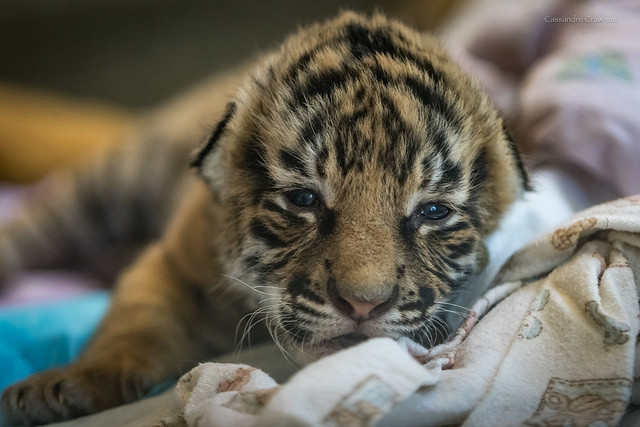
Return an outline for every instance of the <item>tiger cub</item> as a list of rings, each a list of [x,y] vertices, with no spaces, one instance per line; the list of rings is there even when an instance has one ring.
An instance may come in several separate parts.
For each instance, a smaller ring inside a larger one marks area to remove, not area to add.
[[[166,157],[181,158],[158,133],[123,152],[142,150],[136,161],[122,154],[107,160],[104,175],[92,181],[109,189],[109,173],[124,165],[132,170],[166,169],[174,175],[160,182],[157,190],[120,196],[125,206],[112,206],[92,192],[91,179],[75,185],[75,197],[67,196],[74,212],[57,212],[59,223],[90,222],[118,229],[117,217],[125,210],[151,216],[133,221],[129,231],[141,238],[154,235],[154,222],[163,223],[169,200],[180,199],[162,235],[150,244],[118,280],[109,312],[84,354],[68,367],[39,373],[7,389],[1,398],[4,411],[14,422],[40,423],[76,417],[140,398],[154,385],[186,369],[178,362],[201,360],[232,348],[235,326],[245,314],[255,312],[267,320],[271,333],[287,353],[304,363],[371,337],[408,337],[429,347],[439,339],[446,304],[483,268],[484,239],[496,228],[505,210],[527,189],[527,178],[518,154],[502,127],[502,122],[479,87],[456,66],[435,40],[379,15],[367,17],[347,12],[332,20],[306,28],[285,41],[281,48],[265,57],[228,104],[219,124],[193,157],[192,165],[201,179],[193,179],[180,172]],[[21,264],[17,232],[7,229],[2,245],[12,250],[14,264]],[[113,233],[94,240],[104,249],[127,233]],[[152,185],[144,173],[137,175],[139,188]],[[134,209],[135,203],[147,209]]]

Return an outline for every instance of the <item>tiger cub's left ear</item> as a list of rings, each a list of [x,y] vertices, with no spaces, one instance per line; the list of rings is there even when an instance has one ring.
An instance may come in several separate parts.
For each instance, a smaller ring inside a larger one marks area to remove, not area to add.
[[[232,118],[235,112],[236,106],[235,102],[229,102],[226,107],[224,117],[217,125],[208,140],[196,152],[190,164],[191,167],[201,169],[206,158],[210,154],[217,144],[218,141],[223,134],[229,122]]]
[[[236,111],[236,105],[234,101],[227,104],[224,116],[216,126],[208,140],[196,151],[190,164],[191,167],[198,169],[199,174],[214,190],[225,184],[221,183],[224,166],[220,164],[214,165],[221,162],[216,162],[215,158],[221,156],[216,154],[216,148],[219,144],[219,140],[224,136],[228,124],[233,118]]]

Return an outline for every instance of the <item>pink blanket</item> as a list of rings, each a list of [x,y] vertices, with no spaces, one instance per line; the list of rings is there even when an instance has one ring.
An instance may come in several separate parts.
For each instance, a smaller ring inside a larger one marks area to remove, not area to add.
[[[480,80],[504,114],[515,132],[518,143],[526,145],[530,163],[536,168],[546,165],[559,166],[569,171],[595,193],[600,192],[600,200],[640,193],[640,7],[638,0],[582,1],[556,1],[542,0],[533,2],[502,1],[451,26],[447,32],[448,43],[468,70]]]

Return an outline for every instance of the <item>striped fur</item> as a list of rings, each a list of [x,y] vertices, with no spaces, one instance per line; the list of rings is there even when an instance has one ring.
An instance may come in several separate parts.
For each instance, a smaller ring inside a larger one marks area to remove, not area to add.
[[[503,212],[527,185],[526,173],[494,110],[476,85],[459,71],[435,40],[378,16],[369,19],[347,13],[336,20],[304,30],[266,60],[254,78],[245,85],[230,106],[226,117],[195,163],[225,206],[233,206],[228,218],[239,253],[227,262],[227,270],[247,283],[281,287],[273,292],[278,302],[270,301],[281,339],[304,357],[314,358],[326,351],[327,339],[355,332],[368,336],[410,336],[431,345],[443,332],[436,315],[455,292],[463,291],[469,277],[478,272],[484,237],[494,230]],[[381,317],[355,326],[332,303],[331,293],[365,301],[385,301],[395,294],[394,303]],[[285,192],[301,188],[312,189],[321,197],[321,207],[301,210],[287,202]],[[452,213],[442,221],[417,221],[416,210],[430,201],[448,206]]]
[[[174,373],[176,360],[195,360],[233,345],[224,325],[235,324],[244,313],[256,312],[270,325],[272,336],[295,358],[306,362],[371,336],[410,337],[431,346],[446,334],[441,318],[454,294],[461,292],[486,261],[483,240],[496,228],[504,211],[529,185],[521,161],[498,116],[476,84],[459,70],[433,38],[419,34],[379,15],[368,17],[346,12],[336,19],[301,30],[263,60],[220,114],[223,118],[191,162],[203,180],[195,183],[183,177],[157,183],[167,190],[149,206],[170,206],[173,199],[181,200],[162,237],[119,279],[114,304],[98,335],[81,360],[62,371],[38,375],[12,388],[2,396],[4,408],[15,420],[33,422],[67,418],[133,399],[152,384]],[[92,222],[117,229],[128,221],[123,207],[110,207],[100,193],[88,199],[88,191],[74,201]],[[162,150],[140,151],[139,164],[176,170],[155,157]],[[137,219],[125,229],[150,237],[158,230]],[[0,243],[19,254],[25,248],[8,232]],[[42,389],[63,397],[57,403],[37,397]],[[99,389],[87,379],[98,371],[107,377]],[[109,171],[97,187],[110,194]],[[123,388],[120,378],[144,379]],[[130,210],[137,201],[134,196],[122,199]],[[148,168],[135,175],[140,188]],[[164,223],[164,208],[159,208],[158,223]],[[16,256],[14,264],[33,265]],[[20,409],[21,403],[33,408],[29,414]],[[94,399],[78,399],[78,390]],[[74,188],[89,184],[75,181]],[[124,221],[114,220],[121,211]]]

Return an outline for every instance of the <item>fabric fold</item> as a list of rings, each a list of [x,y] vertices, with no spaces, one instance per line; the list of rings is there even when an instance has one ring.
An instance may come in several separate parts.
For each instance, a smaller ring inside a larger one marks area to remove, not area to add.
[[[490,289],[474,306],[467,320],[449,342],[432,349],[425,349],[405,339],[376,338],[324,358],[307,366],[280,386],[263,372],[245,365],[202,364],[182,379],[176,389],[176,406],[189,426],[317,426],[368,425],[420,426],[461,424],[502,426],[521,425],[618,425],[630,403],[637,403],[640,397],[635,379],[638,371],[636,346],[639,329],[638,278],[640,274],[640,197],[635,196],[599,205],[584,211],[537,239],[514,254],[498,276],[507,281]]]

